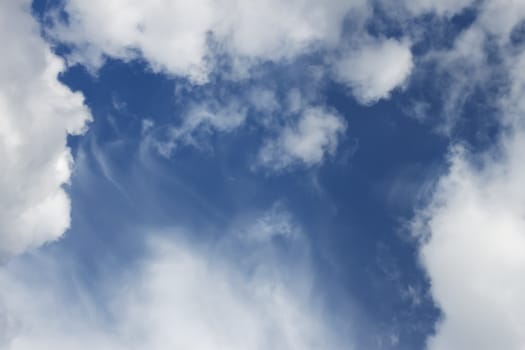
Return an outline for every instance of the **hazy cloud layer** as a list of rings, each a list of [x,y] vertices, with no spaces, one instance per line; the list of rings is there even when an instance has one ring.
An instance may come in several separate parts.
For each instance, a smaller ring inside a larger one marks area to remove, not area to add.
[[[195,349],[253,350],[272,349],[292,350],[327,349],[332,350],[353,348],[337,330],[337,326],[331,316],[323,312],[321,298],[315,289],[309,265],[307,245],[300,243],[300,259],[284,261],[269,238],[277,234],[292,245],[304,239],[299,229],[294,229],[297,235],[292,238],[288,233],[292,218],[282,205],[276,205],[249,224],[243,236],[226,236],[221,245],[189,244],[180,238],[181,233],[171,232],[169,238],[156,235],[148,240],[148,254],[121,276],[108,276],[96,289],[103,297],[96,297],[86,287],[76,281],[74,268],[53,256],[37,255],[0,271],[0,297],[3,307],[0,311],[0,337],[10,350],[49,349],[134,349],[161,350],[167,347]],[[42,278],[35,277],[31,265],[39,263]],[[246,251],[228,248],[238,244],[250,246]]]

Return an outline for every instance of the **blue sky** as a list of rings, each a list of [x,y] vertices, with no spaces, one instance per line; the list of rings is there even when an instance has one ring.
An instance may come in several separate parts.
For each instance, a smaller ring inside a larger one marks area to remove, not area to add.
[[[480,1],[408,0],[393,4],[387,1],[293,0],[289,2],[221,0],[135,2],[130,0],[27,0],[0,4],[0,33],[6,47],[0,71],[0,153],[3,160],[0,181],[0,347],[8,349],[230,349],[328,350],[379,349],[521,349],[525,345],[524,318],[525,224],[523,220],[523,123],[525,6],[518,1],[484,0]]]

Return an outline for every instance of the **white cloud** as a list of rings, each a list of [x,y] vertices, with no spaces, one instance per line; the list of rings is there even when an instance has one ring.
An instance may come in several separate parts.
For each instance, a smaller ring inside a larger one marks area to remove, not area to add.
[[[352,348],[349,343],[343,344],[331,320],[320,311],[319,302],[312,288],[312,280],[307,268],[278,264],[275,258],[267,262],[266,256],[257,255],[257,249],[250,250],[251,260],[240,265],[238,260],[214,249],[189,245],[180,241],[164,239],[151,240],[150,255],[134,268],[118,278],[114,275],[97,288],[105,300],[95,302],[92,295],[84,287],[71,282],[70,273],[64,273],[66,266],[48,257],[41,257],[27,264],[15,265],[0,271],[0,297],[6,309],[2,315],[7,321],[9,350],[52,349],[113,349],[159,350],[168,348],[210,350],[258,350],[262,349],[295,350],[324,349],[331,350]],[[32,267],[35,262],[42,267],[43,278],[37,278]]]
[[[525,191],[522,183],[525,175],[525,133],[523,118],[525,112],[524,97],[525,76],[523,70],[525,59],[523,44],[516,45],[510,41],[513,31],[525,22],[525,4],[521,1],[486,0],[478,3],[477,15],[473,23],[459,34],[451,48],[428,54],[430,59],[447,78],[442,86],[445,117],[447,121],[446,129],[450,130],[464,111],[463,107],[475,91],[482,91],[487,94],[483,101],[486,105],[499,108],[494,118],[502,130],[498,140],[484,153],[473,153],[457,146],[451,151],[449,171],[441,177],[427,206],[417,214],[413,229],[414,234],[423,234],[419,257],[430,279],[432,296],[444,314],[435,334],[428,339],[428,350],[493,349],[519,350],[525,348],[525,303],[523,297],[525,290],[523,275],[525,271]],[[453,4],[444,1],[434,10],[439,14],[452,15],[471,2],[463,0]],[[429,1],[413,2],[427,5],[427,9],[439,4]],[[468,115],[471,119],[480,118],[479,126],[487,116]]]
[[[472,154],[458,146],[451,152],[449,172],[441,177],[430,203],[418,216],[413,231],[425,233],[420,252],[421,260],[430,278],[432,295],[443,312],[443,320],[438,324],[437,333],[428,340],[429,350],[460,349],[521,349],[525,347],[525,305],[523,298],[525,287],[522,276],[525,271],[525,193],[521,182],[525,174],[525,159],[523,151],[525,144],[525,131],[523,127],[525,78],[522,72],[525,59],[523,48],[509,46],[511,32],[525,17],[524,6],[517,2],[502,2],[494,0],[483,3],[477,21],[460,36],[451,51],[443,54],[443,66],[460,77],[449,86],[456,95],[467,94],[466,85],[473,81],[478,88],[483,82],[490,88],[502,81],[494,82],[482,72],[491,68],[486,47],[488,38],[502,60],[496,66],[508,77],[501,95],[492,95],[500,109],[498,121],[504,130],[498,142],[489,150],[481,154]],[[462,67],[472,68],[464,71]],[[458,70],[457,61],[461,62]]]
[[[48,29],[51,36],[74,47],[68,58],[96,70],[103,64],[105,56],[128,60],[143,57],[155,71],[189,78],[192,82],[205,83],[216,68],[229,77],[250,76],[250,67],[265,62],[289,62],[306,53],[323,52],[330,56],[339,50],[342,43],[348,39],[342,35],[344,24],[350,24],[355,29],[358,45],[336,64],[334,71],[337,78],[352,87],[353,93],[364,103],[371,103],[383,98],[388,98],[391,91],[404,83],[411,71],[413,63],[409,43],[390,39],[370,39],[363,43],[359,36],[364,35],[363,28],[370,11],[369,0],[331,0],[327,1],[299,0],[286,1],[268,0],[253,2],[234,0],[198,0],[193,2],[156,0],[152,2],[142,2],[131,0],[95,0],[88,4],[81,0],[67,0],[64,5],[69,17],[67,22]],[[204,100],[188,112],[182,125],[170,128],[167,141],[154,142],[161,153],[168,156],[181,144],[201,145],[205,141],[201,136],[217,132],[229,132],[241,127],[246,119],[246,108],[265,115],[258,119],[260,125],[273,130],[278,109],[285,106],[271,90],[261,88],[236,98],[235,104]],[[345,129],[344,123],[330,112],[326,117],[320,118],[310,116],[302,117],[297,126],[286,127],[276,142],[267,142],[259,158],[261,164],[271,164],[275,168],[284,168],[293,163],[303,163],[309,166],[322,162],[326,154],[334,153],[340,133]],[[231,59],[234,72],[230,72],[221,65],[224,54]],[[293,113],[299,113],[304,106],[291,106],[305,101],[290,99],[288,107],[296,109]]]
[[[207,52],[207,34],[214,21],[214,8],[212,0],[196,0],[189,5],[184,1],[158,1],[143,2],[131,0],[113,0],[107,1],[97,0],[88,2],[72,0],[66,2],[65,7],[69,17],[69,25],[56,27],[54,34],[61,39],[77,46],[70,59],[74,61],[78,61],[94,69],[98,68],[103,64],[105,55],[126,60],[136,58],[139,51],[154,69],[177,75],[187,75],[197,80],[204,80],[209,71],[204,58]]]
[[[54,37],[77,46],[70,58],[95,69],[104,63],[104,55],[127,60],[143,56],[155,70],[177,75],[190,77],[193,81],[200,82],[206,81],[208,74],[214,67],[214,50],[224,51],[237,61],[247,63],[263,60],[275,61],[293,58],[317,46],[330,47],[338,43],[344,18],[352,11],[366,13],[367,1],[361,0],[348,1],[332,0],[320,2],[309,0],[294,0],[285,2],[274,0],[251,2],[235,0],[197,0],[190,3],[181,0],[171,1],[160,0],[145,2],[130,0],[98,0],[87,2],[80,0],[68,0],[64,6],[69,16],[68,24],[57,26],[51,31]],[[211,40],[217,44],[210,46]]]
[[[433,12],[437,14],[451,17],[454,15],[459,13],[466,8],[474,3],[474,0],[405,0],[404,3],[408,10],[414,15],[420,15]]]
[[[149,128],[145,133],[145,144],[149,147],[153,146],[162,156],[169,157],[182,145],[203,148],[209,147],[208,140],[209,135],[216,132],[231,133],[244,126],[248,117],[252,118],[265,132],[270,134],[275,133],[274,137],[270,136],[265,136],[262,147],[259,151],[255,167],[260,166],[277,171],[281,171],[296,165],[301,165],[309,167],[321,164],[327,156],[334,155],[339,141],[346,129],[346,122],[339,114],[326,108],[305,106],[308,99],[301,95],[298,90],[293,90],[283,103],[288,103],[283,109],[273,90],[259,88],[255,88],[248,92],[247,97],[231,97],[224,103],[212,98],[191,104],[183,114],[183,120],[179,126],[169,126],[165,140],[160,137],[158,131],[163,129]],[[241,104],[243,100],[247,101],[246,105]]]
[[[297,121],[292,125],[281,128],[276,138],[268,140],[263,146],[259,153],[259,164],[277,170],[282,170],[290,166],[298,164],[309,166],[313,166],[322,163],[327,155],[334,155],[340,138],[346,129],[346,123],[342,117],[335,113],[319,107],[309,107],[304,110]]]
[[[410,74],[413,67],[413,60],[409,42],[401,42],[394,39],[384,39],[382,40],[372,40],[368,42],[361,43],[355,48],[349,49],[334,65],[335,79],[344,83],[350,87],[354,95],[361,103],[368,104],[377,102],[380,99],[389,97],[392,90],[402,85]]]
[[[69,226],[69,198],[62,187],[69,181],[72,162],[70,152],[66,145],[66,134],[77,134],[82,132],[90,116],[83,104],[82,94],[72,92],[57,80],[57,75],[64,70],[62,61],[53,54],[39,35],[39,28],[31,16],[29,1],[3,1],[0,5],[0,35],[2,39],[2,56],[0,60],[0,200],[0,259],[59,238]]]
[[[522,151],[525,146],[525,134],[521,131],[503,144],[502,151],[484,155],[481,159],[470,159],[463,150],[452,153],[450,172],[441,179],[432,202],[421,215],[426,224],[429,236],[421,249],[421,259],[431,279],[432,294],[444,313],[444,320],[438,325],[437,334],[429,340],[429,350],[480,349],[522,349],[525,345],[525,303],[523,299],[525,284],[522,277],[525,270],[525,220],[523,214],[525,207],[525,192],[522,185],[522,180],[525,173],[525,157]]]
[[[188,109],[184,114],[182,124],[176,127],[170,127],[167,136],[169,140],[165,141],[151,140],[162,155],[168,157],[172,154],[179,145],[191,145],[199,148],[204,142],[201,136],[209,136],[209,134],[216,132],[231,132],[243,125],[247,116],[247,108],[243,107],[238,100],[233,98],[226,103],[222,104],[217,101],[212,99],[198,103],[192,103]]]

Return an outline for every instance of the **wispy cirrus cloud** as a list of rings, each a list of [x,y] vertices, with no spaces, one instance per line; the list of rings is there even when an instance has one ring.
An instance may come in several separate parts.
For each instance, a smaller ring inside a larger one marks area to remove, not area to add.
[[[346,336],[339,332],[335,319],[323,311],[322,298],[315,289],[313,276],[310,270],[307,245],[300,244],[301,253],[292,261],[284,257],[268,237],[276,234],[293,245],[306,238],[299,232],[294,238],[282,233],[283,227],[292,225],[292,218],[283,205],[277,205],[253,220],[249,234],[240,227],[231,227],[236,232],[242,232],[243,236],[225,235],[218,244],[188,243],[188,233],[168,232],[153,234],[147,240],[146,254],[121,274],[112,274],[98,283],[96,296],[92,290],[76,280],[75,264],[62,264],[63,258],[43,253],[39,253],[21,260],[0,271],[2,311],[0,316],[3,340],[12,350],[49,349],[163,349],[167,346],[204,349],[274,349],[299,350],[323,348],[332,350],[353,348]],[[42,269],[41,278],[35,278],[31,268],[37,262]],[[248,244],[251,249],[236,249]]]

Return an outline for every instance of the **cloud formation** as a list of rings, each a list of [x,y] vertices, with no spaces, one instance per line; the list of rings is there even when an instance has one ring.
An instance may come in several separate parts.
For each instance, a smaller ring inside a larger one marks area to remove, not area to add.
[[[276,61],[293,58],[314,48],[332,47],[339,42],[343,21],[350,11],[366,12],[367,1],[361,0],[348,1],[330,0],[321,3],[310,0],[295,0],[284,2],[273,0],[267,0],[251,3],[235,0],[197,0],[189,4],[182,0],[172,1],[158,0],[146,3],[129,0],[92,1],[88,3],[81,0],[70,0],[65,3],[69,23],[55,26],[51,32],[53,36],[72,45],[74,50],[69,59],[95,69],[102,65],[106,56],[127,60],[143,57],[155,71],[187,77],[196,82],[204,82],[214,67],[215,54],[226,54],[232,58],[237,68],[259,61]]]
[[[498,123],[506,129],[493,149],[481,154],[471,154],[460,146],[451,151],[449,172],[442,176],[428,205],[418,215],[413,232],[423,234],[419,257],[432,283],[431,293],[445,315],[428,344],[429,350],[480,349],[521,349],[525,346],[523,284],[525,245],[523,214],[525,199],[520,180],[525,174],[523,115],[525,111],[525,56],[521,31],[525,22],[525,5],[520,1],[487,0],[479,2],[474,22],[459,33],[453,45],[432,50],[423,58],[447,78],[442,91],[446,123],[454,124],[468,98],[479,88],[489,90],[499,83],[505,87],[493,95],[501,115]],[[151,255],[122,282],[126,288],[108,284],[114,295],[104,300],[114,322],[109,323],[90,300],[78,310],[54,298],[66,294],[63,280],[53,274],[52,284],[19,279],[29,271],[10,268],[0,272],[6,311],[0,311],[0,345],[10,343],[11,349],[162,349],[167,346],[206,349],[337,349],[333,335],[312,303],[308,273],[290,282],[278,267],[258,258],[251,275],[237,270],[228,256],[209,256],[193,246],[163,240],[152,242]],[[268,0],[251,3],[233,0],[162,1],[141,2],[128,0],[65,1],[68,21],[47,29],[52,38],[71,47],[66,59],[97,71],[108,57],[125,60],[144,59],[153,70],[204,84],[227,60],[237,78],[248,76],[251,68],[263,62],[289,62],[307,53],[329,52],[319,69],[346,86],[361,104],[373,104],[407,83],[416,63],[410,47],[420,28],[409,28],[414,38],[371,37],[364,26],[356,25],[357,38],[344,38],[343,29],[354,12],[366,23],[368,2],[292,0],[287,2]],[[0,180],[0,259],[59,238],[69,226],[69,200],[64,188],[71,174],[72,160],[66,144],[66,135],[81,133],[89,116],[80,94],[71,92],[56,79],[65,67],[39,36],[39,29],[30,16],[29,1],[0,3],[0,32],[5,33],[3,64],[0,68],[0,154],[2,161]],[[180,125],[169,128],[168,142],[156,146],[167,157],[181,144],[199,145],[199,137],[215,132],[231,132],[242,127],[251,114],[284,115],[257,123],[273,136],[264,139],[256,165],[279,172],[296,166],[313,167],[334,155],[347,127],[345,119],[316,100],[302,100],[301,92],[288,94],[286,102],[272,90],[262,88],[237,98],[199,100],[187,109]],[[299,237],[297,224],[277,207],[272,209],[244,230],[258,244]],[[403,2],[410,16],[433,14],[449,19],[475,2],[469,0],[449,1],[420,0]],[[156,128],[153,122],[144,122],[144,136]],[[77,295],[64,295],[82,304],[83,290]],[[59,310],[56,319],[49,323],[48,315]],[[494,75],[505,77],[494,83]]]
[[[523,348],[525,344],[525,333],[523,329],[525,309],[522,296],[525,291],[525,285],[521,277],[525,269],[525,222],[522,215],[525,205],[525,193],[521,188],[525,161],[522,150],[525,145],[525,134],[520,132],[504,143],[501,152],[482,155],[481,159],[470,159],[467,153],[460,149],[451,154],[451,165],[449,173],[441,179],[431,204],[424,213],[428,235],[421,249],[421,259],[431,279],[433,296],[445,315],[436,335],[430,339],[429,350],[477,348],[481,349],[505,348],[510,350]]]
[[[394,39],[372,39],[361,42],[366,34],[365,25],[373,6],[366,0],[341,1],[333,0],[318,2],[310,0],[294,0],[286,2],[267,0],[251,3],[235,0],[197,0],[190,5],[182,1],[158,1],[145,3],[128,0],[92,1],[88,4],[80,0],[67,0],[64,8],[68,15],[67,24],[58,20],[48,31],[56,40],[69,44],[73,49],[67,58],[73,63],[80,63],[95,71],[103,65],[107,56],[127,61],[139,58],[145,59],[153,70],[171,75],[186,77],[197,83],[205,83],[216,69],[224,70],[222,59],[225,55],[231,62],[232,77],[247,77],[251,67],[264,62],[279,62],[292,61],[302,55],[314,52],[337,52],[349,36],[357,43],[341,55],[342,59],[335,63],[333,70],[339,80],[351,86],[358,99],[365,103],[370,103],[389,96],[390,91],[403,83],[412,70],[412,58],[408,41],[400,42]],[[345,21],[351,22],[356,35],[344,32]]]
[[[382,40],[372,40],[366,43],[361,43],[358,47],[350,49],[335,63],[334,67],[335,79],[345,84],[351,88],[354,96],[363,104],[371,104],[389,97],[392,90],[403,85],[410,74],[414,65],[409,43],[400,41],[393,39],[386,39]]]
[[[143,59],[154,71],[177,77],[188,78],[191,83],[208,87],[215,92],[213,76],[218,74],[236,81],[248,81],[259,78],[251,70],[267,62],[288,64],[303,56],[314,53],[326,56],[316,68],[322,76],[332,75],[337,80],[350,87],[349,91],[363,104],[370,104],[390,97],[391,92],[406,83],[414,64],[409,40],[383,37],[373,37],[367,33],[366,24],[372,12],[373,5],[367,0],[332,0],[320,2],[309,0],[276,1],[268,0],[251,3],[235,0],[200,0],[192,2],[158,0],[146,3],[127,0],[92,1],[88,4],[81,0],[69,0],[64,2],[63,10],[67,13],[67,21],[61,20],[64,14],[58,10],[54,20],[54,24],[46,29],[50,37],[59,42],[67,44],[71,51],[66,54],[69,63],[80,63],[95,72],[103,65],[107,57],[125,60]],[[199,145],[199,136],[219,132],[229,132],[241,127],[248,118],[247,109],[252,108],[255,112],[278,113],[272,109],[276,101],[263,94],[258,96],[235,96],[223,101],[197,101],[190,111],[186,111],[182,125],[171,127],[166,141],[156,143],[161,153],[168,156],[181,144]],[[285,169],[290,164],[304,164],[308,166],[321,163],[327,154],[334,154],[338,138],[346,127],[328,114],[326,118],[305,117],[297,122],[297,127],[286,127],[276,141],[268,141],[259,155],[259,163],[273,169]]]
[[[522,71],[525,54],[522,45],[513,42],[512,34],[525,20],[525,6],[520,2],[503,2],[494,0],[481,3],[476,21],[459,36],[451,51],[442,53],[442,64],[460,77],[450,89],[457,95],[470,93],[464,86],[471,83],[478,88],[490,89],[503,82],[484,74],[483,70],[490,72],[495,66],[506,78],[501,93],[491,95],[498,108],[498,122],[502,129],[498,138],[487,151],[475,153],[462,146],[454,146],[449,157],[450,164],[448,172],[440,178],[430,202],[418,215],[415,221],[414,233],[423,233],[420,257],[430,279],[432,295],[443,313],[443,319],[438,325],[436,334],[429,339],[428,346],[429,350],[462,349],[521,349],[525,346],[524,311],[523,295],[525,288],[522,277],[525,270],[525,223],[523,215],[525,202],[522,180],[525,174],[523,150],[525,139],[523,117],[525,110],[523,103],[525,80]],[[490,57],[496,51],[501,60],[491,61]]]
[[[276,349],[280,350],[349,349],[350,343],[343,344],[330,317],[322,312],[307,263],[302,259],[283,263],[269,241],[262,241],[257,237],[246,237],[253,243],[246,253],[210,246],[190,244],[170,233],[171,238],[149,238],[149,254],[119,278],[113,274],[104,282],[98,283],[96,289],[103,298],[96,298],[84,286],[65,276],[72,276],[71,264],[65,265],[51,256],[39,255],[28,263],[20,262],[0,271],[0,282],[3,287],[0,294],[4,309],[0,316],[1,334],[11,350],[48,349],[124,349],[159,350],[167,348],[245,350]],[[41,266],[40,279],[34,275],[34,262]],[[264,221],[274,228],[273,219],[265,217]]]
[[[71,173],[72,159],[66,144],[66,135],[82,133],[90,116],[83,102],[83,95],[72,92],[57,80],[64,67],[62,60],[54,55],[39,35],[39,27],[30,14],[30,1],[3,1],[0,5],[0,30],[3,46],[2,63],[0,67],[0,239],[0,259],[59,238],[69,226],[70,205],[68,196],[62,187],[68,182]]]
[[[191,103],[184,115],[183,120],[180,126],[170,126],[167,133],[167,141],[151,140],[161,155],[169,158],[179,145],[191,145],[198,148],[205,142],[204,138],[215,132],[231,132],[239,128],[245,123],[247,116],[247,107],[243,106],[238,99],[232,98],[229,102],[221,103],[212,99],[206,100],[199,103]]]
[[[268,140],[259,152],[259,164],[278,171],[297,164],[308,166],[313,166],[319,164],[328,156],[334,154],[341,136],[346,129],[346,121],[336,113],[320,107],[307,107],[301,114],[298,120],[293,124],[280,129],[276,138]]]

